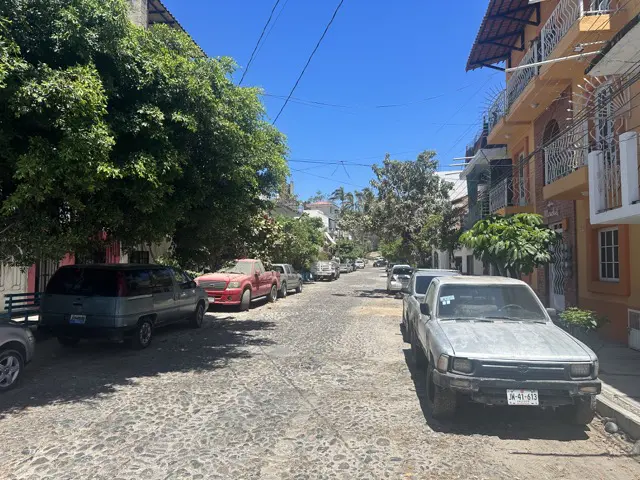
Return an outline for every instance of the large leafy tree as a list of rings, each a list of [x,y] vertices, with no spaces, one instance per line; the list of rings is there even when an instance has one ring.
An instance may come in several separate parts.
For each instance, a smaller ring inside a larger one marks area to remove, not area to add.
[[[481,259],[495,266],[501,275],[518,278],[523,274],[530,274],[535,268],[548,264],[551,260],[551,247],[560,240],[559,234],[543,225],[543,220],[541,216],[536,214],[516,214],[511,216],[494,216],[478,221],[472,228],[461,235],[460,242],[469,248],[473,249],[475,254]]]
[[[146,30],[128,22],[126,0],[0,0],[0,18],[7,20],[0,27],[0,233],[0,260],[27,265],[39,257],[59,258],[69,251],[82,252],[93,249],[104,237],[101,231],[129,246],[172,237],[177,257],[185,263],[206,263],[225,249],[239,228],[265,208],[265,200],[275,193],[287,174],[285,138],[265,121],[257,89],[236,87],[229,78],[235,67],[230,59],[206,59],[187,35],[162,25]]]
[[[388,155],[381,166],[375,165],[373,169],[376,177],[371,183],[378,193],[378,198],[370,212],[373,231],[379,234],[388,246],[408,260],[421,265],[429,265],[432,248],[442,248],[445,238],[442,234],[449,231],[455,222],[449,197],[452,184],[443,180],[437,173],[438,164],[433,151],[425,151],[418,155],[416,161],[402,161],[392,160]]]
[[[277,220],[282,229],[283,235],[282,241],[277,245],[273,254],[275,261],[292,264],[296,269],[309,269],[313,263],[319,258],[319,254],[324,243],[323,224],[321,218],[311,217],[305,214],[298,218],[280,217]]]

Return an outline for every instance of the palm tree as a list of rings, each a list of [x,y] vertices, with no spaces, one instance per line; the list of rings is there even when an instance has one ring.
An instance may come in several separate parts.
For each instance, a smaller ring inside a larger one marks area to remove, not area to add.
[[[329,199],[333,201],[339,200],[341,206],[345,199],[345,194],[344,187],[341,186],[335,190],[334,191],[330,196]]]
[[[344,211],[349,211],[354,209],[355,203],[354,194],[350,192],[349,192],[344,195],[344,199],[341,206],[341,210]]]

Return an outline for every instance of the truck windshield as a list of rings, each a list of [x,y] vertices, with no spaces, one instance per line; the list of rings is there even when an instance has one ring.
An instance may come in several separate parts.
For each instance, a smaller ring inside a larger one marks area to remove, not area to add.
[[[415,293],[422,295],[426,294],[426,292],[434,277],[432,276],[421,275],[416,277],[415,288]]]
[[[275,265],[274,268],[274,270],[282,274],[285,274],[284,267],[279,265]]]
[[[438,316],[442,319],[493,319],[546,321],[546,317],[533,293],[528,287],[521,285],[443,285],[439,290],[437,299],[438,309]]]
[[[233,261],[235,262],[230,262],[223,266],[217,273],[229,273],[249,275],[252,273],[252,263],[245,261]]]

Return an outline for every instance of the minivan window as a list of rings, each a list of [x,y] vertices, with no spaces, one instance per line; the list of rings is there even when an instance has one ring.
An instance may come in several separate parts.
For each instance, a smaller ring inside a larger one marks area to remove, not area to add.
[[[168,269],[159,269],[153,271],[153,293],[164,293],[173,291],[173,283],[171,271]]]
[[[144,269],[139,270],[124,271],[127,288],[127,296],[131,297],[143,295],[148,295],[152,293],[152,284],[151,271]]]
[[[62,295],[113,297],[117,296],[117,271],[111,269],[89,268],[62,268],[57,270],[48,283],[45,292],[47,294]]]

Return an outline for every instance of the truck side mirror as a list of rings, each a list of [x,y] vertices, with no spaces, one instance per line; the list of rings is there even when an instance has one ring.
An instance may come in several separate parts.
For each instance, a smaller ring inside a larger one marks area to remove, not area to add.
[[[420,307],[421,314],[426,315],[430,315],[430,311],[429,306],[427,303],[422,303],[421,302]]]

